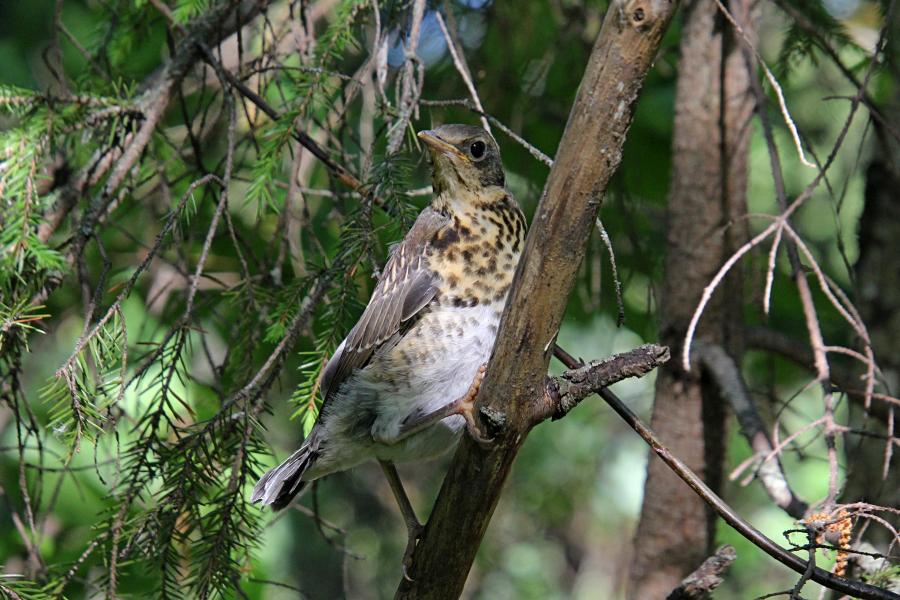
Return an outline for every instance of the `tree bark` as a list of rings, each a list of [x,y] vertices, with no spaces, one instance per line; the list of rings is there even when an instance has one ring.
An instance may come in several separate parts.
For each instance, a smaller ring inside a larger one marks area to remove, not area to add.
[[[606,187],[618,164],[638,94],[678,2],[673,0],[620,0],[611,3],[582,80],[544,192],[534,218],[501,323],[497,341],[479,397],[479,406],[493,428],[495,441],[484,449],[466,436],[460,444],[441,489],[433,511],[411,560],[410,579],[401,581],[396,598],[458,598],[516,455],[532,426],[545,414],[543,398],[547,369],[565,307]]]
[[[695,0],[685,5],[685,25],[682,33],[673,145],[673,166],[667,210],[667,254],[661,306],[660,342],[671,347],[674,355],[680,355],[686,330],[703,290],[732,250],[747,236],[740,217],[746,213],[747,148],[753,106],[748,69],[732,35],[732,27],[722,19],[714,2]],[[640,520],[635,537],[633,559],[629,579],[629,598],[638,599],[663,598],[712,551],[715,518],[703,501],[660,461],[650,457]],[[725,440],[725,408],[714,386],[695,370],[685,374],[678,361],[672,361],[659,370],[651,425],[665,444],[691,468],[701,474],[714,491],[719,488]],[[734,271],[707,309],[695,337],[722,346],[738,361],[741,351],[738,325],[742,300],[740,271]],[[728,3],[732,12],[743,14],[743,23],[749,23],[748,7],[740,0]]]
[[[894,95],[880,109],[887,126],[873,121],[877,142],[874,157],[866,172],[865,204],[859,227],[859,258],[855,266],[855,273],[860,312],[868,328],[875,357],[883,376],[884,392],[896,397],[900,391],[900,272],[896,263],[900,250],[900,205],[897,201],[897,191],[900,187],[900,142],[889,133],[900,127],[900,89],[895,89]],[[863,501],[886,506],[898,506],[900,502],[900,470],[895,446],[890,462],[886,465],[886,441],[875,437],[862,436],[857,439],[849,438],[846,448],[847,480],[842,495],[842,501]],[[899,410],[890,405],[876,401],[867,411],[858,403],[851,405],[850,426],[856,429],[871,431],[877,435],[897,435]],[[895,75],[900,73],[899,43],[900,25],[896,23],[888,36],[889,44],[886,56],[886,69]],[[882,527],[870,527],[865,538],[885,550],[891,542],[891,533]]]

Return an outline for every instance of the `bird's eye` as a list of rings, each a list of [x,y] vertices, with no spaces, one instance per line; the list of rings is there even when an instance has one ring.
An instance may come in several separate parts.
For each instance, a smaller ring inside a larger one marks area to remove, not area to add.
[[[470,153],[475,159],[479,159],[483,157],[486,149],[486,146],[484,142],[479,140],[472,143],[470,147]]]

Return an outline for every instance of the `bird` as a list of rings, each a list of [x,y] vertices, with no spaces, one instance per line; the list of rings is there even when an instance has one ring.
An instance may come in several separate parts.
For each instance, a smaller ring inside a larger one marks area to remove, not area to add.
[[[506,184],[498,143],[489,132],[479,126],[447,124],[417,133],[431,156],[433,197],[400,243],[393,247],[371,297],[360,318],[326,364],[321,379],[323,402],[316,422],[298,450],[262,476],[252,491],[251,500],[281,510],[312,481],[375,458],[380,464],[399,505],[409,534],[403,561],[404,576],[423,526],[417,519],[393,463],[436,458],[455,445],[465,428],[478,442],[490,441],[480,429],[474,402],[497,336],[500,320],[524,242],[527,220]]]

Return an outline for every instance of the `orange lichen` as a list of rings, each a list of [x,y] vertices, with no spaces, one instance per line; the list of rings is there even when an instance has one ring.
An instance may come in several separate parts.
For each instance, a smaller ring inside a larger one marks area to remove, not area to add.
[[[826,536],[832,537],[837,534],[838,538],[837,544],[838,550],[834,567],[832,572],[838,576],[845,576],[849,555],[848,551],[852,532],[852,521],[847,511],[843,508],[833,513],[824,512],[812,514],[804,520],[805,524],[816,529],[817,533],[816,538],[816,544],[824,544]]]

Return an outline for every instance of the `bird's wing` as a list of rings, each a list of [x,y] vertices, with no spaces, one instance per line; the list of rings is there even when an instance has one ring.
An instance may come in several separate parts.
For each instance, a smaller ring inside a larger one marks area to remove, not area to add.
[[[325,367],[322,378],[322,393],[326,400],[353,371],[365,366],[375,349],[396,334],[400,329],[402,323],[418,313],[432,300],[437,291],[438,276],[428,268],[425,254],[428,243],[437,231],[449,223],[449,218],[427,207],[419,216],[403,241],[394,248],[366,308],[357,323],[337,349]]]

